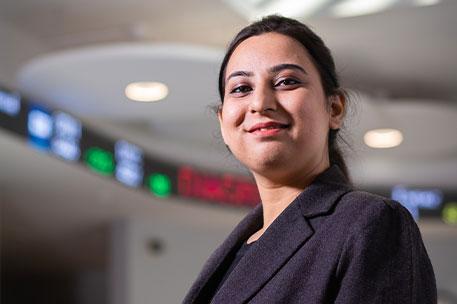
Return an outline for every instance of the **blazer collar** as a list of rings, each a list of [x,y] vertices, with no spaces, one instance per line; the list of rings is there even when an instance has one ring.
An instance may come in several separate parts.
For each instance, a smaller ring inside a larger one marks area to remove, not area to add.
[[[311,237],[313,230],[302,215],[298,204],[294,201],[274,221],[239,262],[217,293],[214,297],[212,303],[228,303],[239,304],[248,302],[261,288],[309,237]]]
[[[277,271],[313,234],[313,228],[308,224],[307,218],[323,215],[329,212],[340,197],[350,190],[348,182],[338,167],[334,165],[321,174],[280,214],[259,239],[240,261],[213,299],[212,303],[244,303],[250,299]],[[262,207],[260,203],[252,212],[242,220],[219,248],[214,253],[205,265],[199,277],[185,299],[183,303],[194,303],[200,292],[204,291],[205,285],[230,252],[234,250],[251,235],[263,226]]]
[[[332,165],[326,170],[316,177],[316,179],[295,199],[300,206],[303,215],[308,218],[328,213],[337,201],[340,196],[353,189],[350,183],[341,170],[337,165]]]

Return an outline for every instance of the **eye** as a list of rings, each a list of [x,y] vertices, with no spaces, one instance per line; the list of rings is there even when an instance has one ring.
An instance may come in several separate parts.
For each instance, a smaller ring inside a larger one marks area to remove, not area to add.
[[[246,85],[241,85],[236,87],[230,91],[230,94],[244,94],[249,92],[253,90],[252,89],[250,86]]]
[[[275,84],[275,87],[282,86],[291,86],[295,85],[300,84],[300,81],[297,80],[293,78],[285,78],[283,79],[282,79]]]

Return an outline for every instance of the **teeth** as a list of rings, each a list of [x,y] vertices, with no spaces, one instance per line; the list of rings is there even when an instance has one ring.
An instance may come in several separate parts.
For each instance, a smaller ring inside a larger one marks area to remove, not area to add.
[[[271,126],[267,127],[261,128],[258,130],[262,131],[265,130],[274,129],[281,128],[278,126]]]
[[[270,126],[258,128],[252,131],[255,132],[268,130],[275,129],[284,129],[288,127],[287,125],[272,125]]]

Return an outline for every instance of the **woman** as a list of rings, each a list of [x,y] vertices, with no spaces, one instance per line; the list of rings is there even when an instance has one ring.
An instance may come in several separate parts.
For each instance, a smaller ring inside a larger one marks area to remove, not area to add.
[[[433,270],[416,225],[407,211],[396,202],[371,194],[353,190],[350,185],[346,167],[335,142],[336,135],[342,124],[346,106],[346,98],[339,84],[331,54],[320,38],[304,25],[294,20],[277,16],[269,16],[243,29],[230,44],[220,70],[219,89],[222,103],[218,115],[223,138],[232,153],[252,172],[259,190],[262,203],[246,216],[210,258],[183,303],[436,303],[436,290]]]

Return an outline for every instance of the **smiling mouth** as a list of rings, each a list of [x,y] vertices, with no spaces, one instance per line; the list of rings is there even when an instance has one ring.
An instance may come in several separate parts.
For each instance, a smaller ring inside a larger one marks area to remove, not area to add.
[[[249,133],[255,133],[273,131],[278,131],[280,130],[289,128],[289,125],[275,122],[269,122],[265,123],[260,123],[255,125],[248,130]]]
[[[259,128],[252,131],[250,132],[252,133],[264,131],[269,130],[285,129],[288,127],[285,125],[281,126],[272,126]]]

